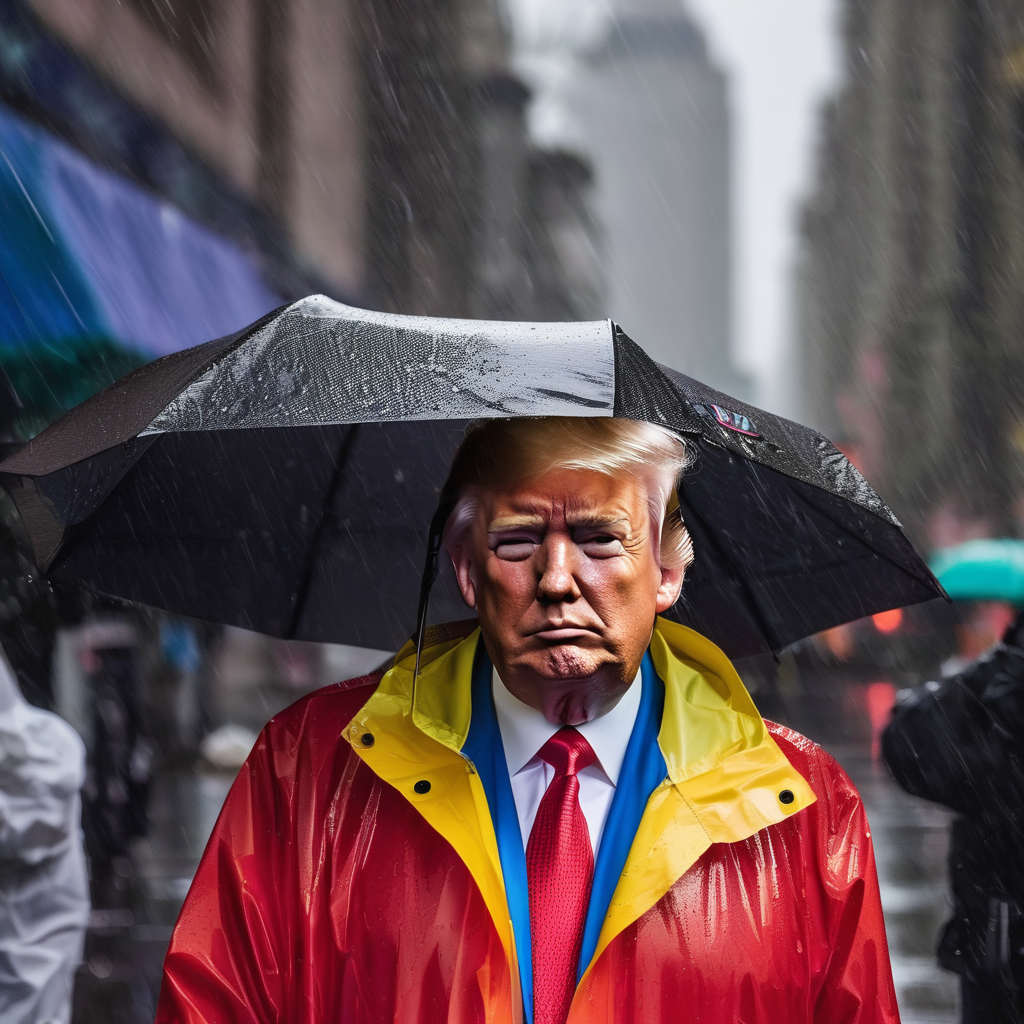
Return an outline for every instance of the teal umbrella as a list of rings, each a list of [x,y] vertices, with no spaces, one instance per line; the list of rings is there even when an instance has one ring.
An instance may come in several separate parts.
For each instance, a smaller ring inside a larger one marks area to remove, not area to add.
[[[978,539],[937,551],[931,556],[930,567],[950,597],[956,600],[1002,600],[1024,607],[1024,540],[1006,539]]]

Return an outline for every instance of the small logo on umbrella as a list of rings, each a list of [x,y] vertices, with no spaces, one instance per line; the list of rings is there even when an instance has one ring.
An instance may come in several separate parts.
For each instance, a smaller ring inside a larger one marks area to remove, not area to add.
[[[713,413],[718,423],[730,430],[753,437],[760,437],[755,424],[750,418],[743,414],[731,411],[715,404],[710,404],[709,408]]]

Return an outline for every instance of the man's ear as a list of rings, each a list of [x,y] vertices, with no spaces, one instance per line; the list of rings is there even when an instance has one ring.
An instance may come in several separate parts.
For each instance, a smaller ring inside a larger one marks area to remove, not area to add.
[[[684,572],[683,568],[670,568],[662,566],[661,571],[661,582],[657,592],[656,607],[657,614],[662,614],[670,609],[676,602],[680,595]]]
[[[461,594],[465,603],[471,608],[476,608],[476,598],[471,551],[471,545],[467,539],[460,544],[454,546],[448,551],[452,560]]]

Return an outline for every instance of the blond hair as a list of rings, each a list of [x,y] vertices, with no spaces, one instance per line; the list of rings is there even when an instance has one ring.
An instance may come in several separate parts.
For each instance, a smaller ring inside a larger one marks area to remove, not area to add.
[[[443,542],[449,553],[460,544],[476,518],[481,491],[529,481],[557,469],[590,471],[613,477],[625,473],[639,479],[646,487],[653,535],[658,543],[660,563],[663,567],[686,569],[693,560],[692,541],[681,516],[676,491],[681,475],[690,462],[684,441],[666,429],[648,422],[606,417],[546,417],[484,420],[471,425],[453,461],[445,491],[456,500],[444,531]]]

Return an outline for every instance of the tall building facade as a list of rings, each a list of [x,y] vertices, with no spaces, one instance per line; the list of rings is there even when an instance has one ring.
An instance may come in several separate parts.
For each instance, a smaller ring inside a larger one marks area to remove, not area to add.
[[[615,0],[603,40],[590,54],[579,77],[575,103],[595,177],[596,211],[603,233],[608,314],[656,359],[729,393],[749,398],[749,382],[735,370],[731,357],[731,190],[730,117],[726,75],[710,60],[704,36],[678,0]]]
[[[923,546],[942,546],[973,536],[1020,532],[1024,487],[1024,14],[1014,0],[848,0],[843,4],[847,83],[824,113],[817,189],[804,210],[797,290],[805,417],[846,447]]]

